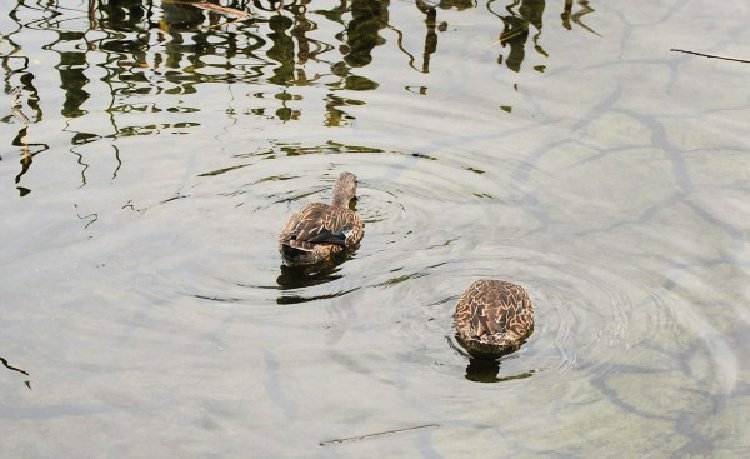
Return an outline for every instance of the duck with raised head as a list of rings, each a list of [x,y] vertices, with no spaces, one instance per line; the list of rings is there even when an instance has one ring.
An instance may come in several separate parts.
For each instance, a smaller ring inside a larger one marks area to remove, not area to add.
[[[523,342],[533,331],[534,321],[534,310],[530,297],[524,288],[506,281],[505,280],[475,280],[466,290],[456,305],[455,316],[456,336],[459,343],[474,357],[495,358],[508,354],[518,349]]]
[[[332,204],[318,203],[308,204],[297,213],[292,215],[279,237],[280,252],[285,265],[308,265],[327,260],[340,253],[357,245],[364,235],[364,224],[361,218],[349,208],[351,201],[356,199],[356,190],[357,180],[354,174],[347,172],[340,175],[333,187]]]

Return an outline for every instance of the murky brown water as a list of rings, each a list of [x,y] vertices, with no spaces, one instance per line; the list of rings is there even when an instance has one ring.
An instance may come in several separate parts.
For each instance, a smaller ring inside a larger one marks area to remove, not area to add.
[[[748,3],[678,0],[653,2],[496,0],[487,3],[353,0],[273,3],[221,2],[222,6],[252,13],[247,18],[175,1],[16,1],[0,17],[0,62],[4,93],[0,115],[0,287],[3,313],[0,319],[0,421],[7,457],[160,456],[275,457],[438,457],[564,455],[658,456],[700,454],[733,457],[750,453],[750,253],[748,246],[750,187],[748,65],[669,52],[673,47],[748,59]],[[351,260],[307,278],[281,271],[275,238],[291,212],[308,202],[329,199],[332,180],[347,169],[360,177],[358,209],[367,222],[365,239]],[[452,307],[469,281],[483,276],[525,284],[535,301],[537,325],[525,347],[493,366],[469,361],[452,342]]]

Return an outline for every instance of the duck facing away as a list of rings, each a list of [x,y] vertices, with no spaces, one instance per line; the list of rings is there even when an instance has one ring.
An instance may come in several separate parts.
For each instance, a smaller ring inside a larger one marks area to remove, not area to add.
[[[474,357],[496,358],[517,350],[525,339],[533,332],[534,318],[534,309],[529,295],[523,287],[501,280],[477,280],[470,285],[459,300],[456,306],[455,316],[456,336],[460,344]]]
[[[279,237],[280,250],[284,264],[289,265],[308,265],[327,260],[339,253],[356,246],[364,235],[364,224],[361,218],[353,211],[349,209],[350,202],[356,198],[356,190],[357,180],[354,174],[346,172],[341,174],[333,187],[332,204],[316,203],[307,204],[301,211],[292,215]]]

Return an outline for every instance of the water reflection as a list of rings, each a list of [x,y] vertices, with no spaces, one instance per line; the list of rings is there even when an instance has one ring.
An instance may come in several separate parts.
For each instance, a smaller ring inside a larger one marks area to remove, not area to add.
[[[328,261],[316,265],[308,266],[294,266],[280,265],[280,274],[277,279],[277,283],[282,290],[289,289],[296,289],[323,284],[342,278],[338,271],[337,267],[340,262]]]
[[[594,10],[589,4],[589,0],[578,0],[576,2],[580,9],[573,13],[573,0],[565,0],[564,10],[561,16],[563,27],[568,30],[572,30],[571,21],[586,30],[596,35],[600,35],[597,32],[582,22],[581,19],[583,16],[594,12]]]
[[[20,87],[14,91],[14,98],[11,107],[11,115],[5,118],[9,121],[13,119],[19,124],[24,125],[10,143],[14,146],[21,147],[22,156],[20,160],[21,168],[20,172],[15,177],[15,181],[16,187],[22,197],[28,194],[32,191],[20,185],[21,177],[26,174],[32,165],[33,157],[40,153],[49,149],[48,144],[38,143],[29,143],[27,135],[28,133],[30,122],[29,118],[24,114],[21,99],[22,92]]]
[[[504,361],[519,359],[518,351],[510,351],[496,358],[484,357],[475,357],[467,353],[458,342],[458,337],[445,336],[448,346],[457,354],[468,360],[465,372],[465,379],[469,381],[486,384],[489,383],[496,383],[520,379],[524,379],[532,376],[537,370],[531,370],[520,373],[507,375],[500,375],[501,366]]]
[[[58,52],[60,60],[59,64],[55,66],[59,73],[61,86],[64,92],[64,100],[61,114],[67,118],[77,118],[87,113],[80,107],[89,99],[90,95],[83,87],[89,82],[84,72],[88,68],[86,48],[81,51],[77,50],[72,51],[64,50],[65,46],[59,46],[65,43],[85,42],[85,31],[58,31],[58,39],[49,45],[55,49],[60,49]]]
[[[28,136],[29,126],[42,120],[42,113],[39,102],[39,95],[34,83],[35,76],[29,71],[30,65],[30,59],[23,54],[21,46],[16,42],[17,36],[22,30],[24,26],[18,21],[15,10],[11,10],[10,16],[17,25],[16,29],[7,34],[2,35],[2,41],[10,47],[9,53],[0,53],[0,66],[3,70],[4,76],[3,80],[5,93],[13,95],[10,107],[10,114],[3,117],[0,121],[4,123],[19,123],[22,127],[11,141],[11,146],[20,147],[21,156],[20,163],[21,167],[19,172],[15,177],[15,185],[21,196],[27,195],[32,191],[20,184],[22,176],[28,172],[32,164],[35,155],[50,148],[47,144],[39,143],[28,143]]]
[[[536,30],[532,37],[534,48],[541,56],[548,57],[548,53],[540,46],[540,39],[542,31],[542,17],[545,7],[545,0],[516,0],[504,8],[509,12],[504,15],[496,14],[502,20],[504,28],[500,36],[500,42],[503,47],[509,46],[510,50],[505,62],[506,66],[514,72],[519,72],[525,57],[525,47],[532,28]],[[536,70],[543,71],[545,66],[535,66]],[[498,63],[502,64],[502,56],[498,59]]]
[[[351,0],[350,14],[352,18],[346,28],[346,39],[347,49],[345,61],[351,68],[363,67],[371,63],[372,59],[371,53],[376,46],[384,44],[385,40],[379,35],[379,31],[388,26],[388,7],[390,2],[386,0]]]
[[[514,375],[500,376],[501,359],[491,359],[471,358],[466,368],[465,379],[471,381],[484,384],[491,383],[496,383],[520,379],[525,379],[530,377],[536,372],[533,370]]]
[[[277,283],[280,287],[276,303],[282,305],[300,304],[312,301],[333,299],[347,294],[359,289],[358,287],[324,293],[312,292],[305,290],[311,287],[326,284],[344,277],[339,272],[343,259],[333,261],[325,262],[312,266],[291,266],[281,265]]]
[[[68,129],[73,153],[83,159],[76,146],[127,136],[182,132],[201,125],[200,118],[191,115],[204,109],[196,102],[186,107],[180,96],[197,94],[202,83],[243,83],[255,85],[253,105],[244,115],[291,123],[303,119],[302,106],[303,96],[290,88],[312,86],[325,90],[317,102],[324,113],[320,122],[326,127],[341,127],[356,119],[349,107],[366,105],[366,96],[353,97],[353,91],[362,92],[377,90],[382,82],[374,80],[368,68],[374,64],[376,48],[389,45],[405,55],[405,70],[428,74],[438,54],[440,34],[449,33],[447,21],[439,19],[440,11],[485,9],[496,16],[503,26],[498,45],[504,50],[497,63],[516,73],[522,72],[531,45],[539,56],[549,57],[541,42],[546,0],[494,0],[482,5],[466,0],[414,1],[414,7],[422,18],[419,27],[402,30],[391,24],[390,10],[396,6],[385,0],[343,0],[311,9],[309,1],[223,1],[199,2],[127,0],[89,0],[83,9],[64,8],[54,3],[44,7],[51,13],[42,15],[24,1],[18,0],[8,14],[16,29],[1,36],[11,51],[0,56],[6,95],[20,85],[31,125],[43,119],[33,67],[20,38],[41,29],[54,31],[54,39],[41,45],[59,56],[54,66],[63,96],[59,112],[66,120],[83,120]],[[581,19],[594,11],[586,0],[565,0],[561,17],[562,28],[572,30],[575,25],[595,34]],[[48,147],[23,140],[30,132],[23,131],[12,142],[23,156],[17,182],[29,169],[34,156]],[[176,122],[148,122],[132,115],[138,113],[157,115],[164,112],[185,114]],[[111,134],[101,135],[86,131],[103,122],[111,126]],[[105,114],[90,110],[108,95],[110,99]],[[427,85],[407,86],[406,90],[427,95]],[[421,52],[410,52],[406,44],[420,42]],[[533,69],[542,73],[547,66],[537,64]],[[31,191],[18,185],[22,195]],[[1,122],[12,122],[8,115]]]
[[[510,51],[504,61],[507,68],[517,73],[521,71],[523,61],[526,59],[526,45],[531,35],[531,43],[537,53],[546,58],[550,56],[541,44],[541,38],[543,23],[543,16],[546,5],[545,0],[515,0],[504,7],[505,13],[496,12],[493,8],[497,7],[497,0],[491,0],[487,5],[488,10],[500,18],[503,23],[503,30],[500,35],[499,41],[503,48],[508,47]],[[579,10],[573,14],[573,0],[566,0],[561,18],[563,27],[568,30],[572,30],[571,21],[588,31],[597,34],[592,29],[584,25],[581,21],[581,17],[594,11],[587,0],[578,0]],[[536,65],[533,69],[542,73],[546,69],[546,65]],[[503,64],[503,55],[498,58],[498,64]]]
[[[480,359],[472,358],[466,368],[466,379],[472,381],[482,383],[493,383],[498,381],[497,377],[500,369],[500,363],[494,359]]]
[[[424,73],[429,73],[430,63],[431,56],[437,51],[437,35],[436,31],[437,27],[437,12],[435,7],[426,3],[421,0],[415,0],[416,8],[425,15],[425,23],[426,29],[424,42],[423,61],[421,71]],[[445,22],[441,26],[443,32],[445,29]]]

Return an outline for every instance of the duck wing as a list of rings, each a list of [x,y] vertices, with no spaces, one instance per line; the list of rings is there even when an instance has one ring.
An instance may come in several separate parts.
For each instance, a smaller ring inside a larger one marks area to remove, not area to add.
[[[303,249],[309,248],[309,244],[334,244],[344,246],[352,242],[352,238],[356,237],[361,231],[362,223],[360,218],[352,211],[320,203],[306,205],[298,214],[293,215],[280,236],[280,243]]]

